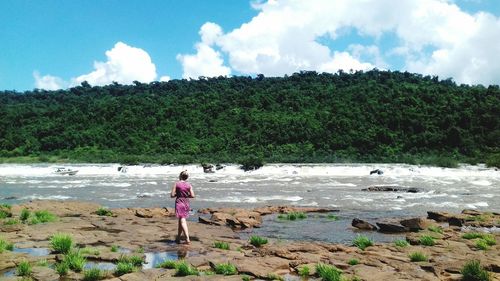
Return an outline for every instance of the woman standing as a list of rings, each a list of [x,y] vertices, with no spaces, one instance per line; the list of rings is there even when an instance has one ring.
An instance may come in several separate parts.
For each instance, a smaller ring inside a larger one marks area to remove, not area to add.
[[[189,202],[189,198],[194,198],[195,196],[193,189],[191,185],[187,180],[189,176],[186,170],[180,173],[179,177],[179,181],[176,182],[172,188],[171,193],[171,198],[176,198],[175,202],[175,206],[176,216],[178,219],[178,234],[176,240],[177,243],[180,243],[182,234],[183,232],[186,240],[185,244],[190,244],[190,241],[187,223],[186,219],[189,215],[190,207]]]

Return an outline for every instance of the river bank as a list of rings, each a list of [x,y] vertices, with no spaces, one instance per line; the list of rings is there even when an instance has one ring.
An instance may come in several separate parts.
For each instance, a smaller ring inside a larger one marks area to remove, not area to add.
[[[94,266],[107,266],[109,270],[103,275],[105,280],[245,280],[242,278],[299,280],[298,273],[310,276],[310,280],[320,280],[315,271],[317,264],[331,265],[342,271],[342,276],[348,280],[461,280],[461,268],[469,261],[477,260],[488,270],[492,280],[500,280],[500,268],[498,263],[500,234],[500,214],[491,212],[467,211],[461,214],[438,213],[434,220],[419,218],[421,231],[410,232],[406,230],[403,234],[408,245],[398,246],[393,242],[382,243],[377,241],[363,250],[350,243],[343,244],[294,240],[268,239],[268,243],[259,247],[250,244],[249,239],[238,230],[243,227],[252,235],[252,227],[261,227],[266,221],[261,218],[271,215],[285,215],[295,211],[311,215],[336,213],[332,208],[277,207],[261,207],[252,209],[230,208],[217,208],[203,209],[193,216],[201,222],[191,221],[189,226],[192,238],[191,246],[175,244],[177,221],[171,208],[122,208],[110,209],[110,216],[96,214],[101,205],[76,201],[53,201],[39,200],[11,206],[11,219],[19,219],[24,208],[32,212],[44,210],[57,215],[57,221],[33,225],[20,223],[5,225],[5,218],[0,226],[3,240],[13,243],[13,251],[4,251],[0,255],[0,269],[3,275],[2,280],[16,280],[10,272],[24,260],[33,265],[32,277],[36,280],[58,280],[59,276],[54,269],[35,265],[41,260],[46,260],[48,264],[60,263],[64,256],[53,253],[49,239],[56,233],[67,233],[73,238],[76,245],[82,249],[94,249],[85,254],[88,261],[92,261]],[[166,259],[176,260],[183,257],[187,263],[198,271],[201,276],[174,277],[176,270],[153,268]],[[122,255],[139,255],[147,264],[134,272],[118,276],[113,269]],[[229,263],[235,266],[238,275],[226,276],[212,273],[219,264]],[[489,233],[490,244],[483,250],[478,245],[481,238],[465,239],[464,233]],[[83,280],[85,270],[78,273],[70,270],[65,280]],[[412,262],[410,256],[417,252],[427,256],[427,261]],[[229,250],[215,248],[215,242],[227,243]],[[432,245],[423,242],[423,236],[431,237]],[[303,268],[309,268],[308,275]]]

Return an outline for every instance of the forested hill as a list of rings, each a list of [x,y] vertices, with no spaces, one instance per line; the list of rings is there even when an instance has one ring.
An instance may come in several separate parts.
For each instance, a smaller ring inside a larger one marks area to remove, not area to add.
[[[268,162],[396,161],[401,162],[416,162],[445,157],[457,160],[483,161],[489,157],[498,157],[500,134],[500,90],[498,86],[457,86],[454,82],[417,74],[373,70],[366,72],[326,74],[303,72],[279,78],[256,77],[204,78],[197,80],[176,80],[146,84],[124,85],[116,84],[100,87],[92,87],[87,83],[67,90],[51,91],[38,90],[21,93],[6,91],[0,92],[0,157],[34,156],[44,161],[63,158],[78,161],[105,162],[158,162],[162,163],[235,162],[251,155]]]

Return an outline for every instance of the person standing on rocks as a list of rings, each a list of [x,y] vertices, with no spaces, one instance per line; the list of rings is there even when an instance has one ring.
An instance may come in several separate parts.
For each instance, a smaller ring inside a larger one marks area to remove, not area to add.
[[[171,198],[176,198],[175,203],[175,208],[176,216],[178,219],[178,232],[176,240],[177,243],[180,243],[182,234],[183,232],[186,240],[185,244],[190,244],[189,232],[186,219],[189,215],[190,207],[189,198],[194,198],[195,196],[193,189],[191,185],[187,180],[189,176],[186,170],[185,170],[180,173],[179,177],[179,181],[176,182],[172,188],[171,193]]]

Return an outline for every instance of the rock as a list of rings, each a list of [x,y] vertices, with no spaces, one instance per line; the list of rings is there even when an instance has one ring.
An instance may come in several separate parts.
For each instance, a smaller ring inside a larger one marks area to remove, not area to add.
[[[4,197],[4,200],[15,200],[19,198],[15,196],[7,196],[9,197]]]
[[[34,280],[47,281],[59,281],[59,274],[54,270],[48,267],[35,266],[32,270],[32,277]]]
[[[464,225],[464,221],[466,221],[462,218],[454,217],[450,217],[448,220],[449,225],[452,226],[458,226],[460,227]]]
[[[409,229],[406,227],[402,225],[401,225],[399,221],[386,221],[382,222],[377,222],[376,224],[379,228],[379,230],[378,231],[386,233],[398,233],[407,232]]]
[[[211,164],[202,164],[203,169],[204,173],[213,173],[216,172],[212,169],[215,167]]]
[[[225,166],[220,164],[216,164],[216,170],[219,170],[224,168]]]
[[[351,225],[356,228],[364,230],[377,230],[377,228],[376,226],[365,221],[357,218],[354,218],[352,221]]]
[[[484,213],[482,212],[477,210],[469,209],[464,209],[461,213],[463,214],[475,216],[481,215]]]
[[[428,214],[427,218],[430,219],[434,220],[438,222],[447,222],[449,218],[453,216],[452,214],[446,212],[442,212],[428,211],[427,214]]]
[[[199,222],[205,224],[214,224],[214,222],[207,218],[200,216],[199,215],[198,220]]]
[[[362,189],[362,191],[377,192],[402,192],[415,193],[423,191],[419,188],[412,187],[408,188],[409,187],[393,186],[388,186],[382,185],[384,186],[371,186],[367,188]]]
[[[383,171],[379,169],[375,169],[375,170],[370,171],[370,175],[374,174],[381,175],[384,173]]]
[[[431,224],[431,222],[430,221],[423,218],[408,218],[410,219],[405,219],[400,221],[400,224],[405,227],[406,227],[411,231],[417,231],[427,229]]]

